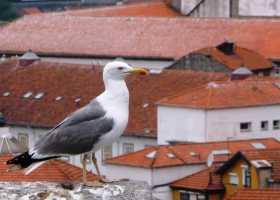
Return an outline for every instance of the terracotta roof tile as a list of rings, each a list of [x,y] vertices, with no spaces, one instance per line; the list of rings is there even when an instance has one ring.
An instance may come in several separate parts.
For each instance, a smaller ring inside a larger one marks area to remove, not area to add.
[[[101,66],[96,66],[93,71],[92,66],[51,63],[45,62],[37,62],[27,67],[19,67],[16,60],[11,60],[0,64],[0,112],[2,112],[10,124],[41,126],[42,127],[51,127],[61,121],[70,113],[89,102],[93,98],[102,92],[104,88],[102,78]],[[187,71],[166,70],[159,74],[152,74],[146,77],[132,76],[127,80],[129,89],[131,94],[130,101],[130,115],[128,127],[126,133],[128,135],[135,135],[151,137],[156,137],[156,102],[166,96],[173,95],[184,88],[185,90],[210,81],[224,79],[225,75],[212,73],[213,74]],[[34,94],[31,98],[26,99],[21,96],[31,90]],[[34,95],[43,91],[45,96],[41,99],[34,99]],[[6,92],[11,92],[9,96],[2,96]],[[60,101],[54,100],[59,96],[63,97]],[[78,98],[82,100],[78,103],[73,102]]]
[[[244,66],[249,69],[251,70],[270,69],[273,67],[272,62],[256,52],[245,48],[241,47],[235,45],[234,50],[234,54],[230,55],[227,55],[215,47],[210,47],[201,49],[191,53],[196,54],[202,54],[208,56],[220,63],[224,64],[226,66],[231,70],[234,70]]]
[[[28,182],[39,181],[58,182],[73,181],[82,181],[82,172],[81,168],[72,165],[64,161],[60,160],[55,160],[49,161],[45,163],[35,170],[28,175],[23,175],[25,174],[21,171],[7,172],[8,166],[6,165],[6,161],[10,159],[12,156],[7,154],[1,155],[0,156],[0,181],[24,181]],[[89,181],[93,181],[98,179],[96,176],[89,172],[88,171],[87,177]]]
[[[274,200],[279,199],[280,195],[280,189],[242,189],[232,196],[225,199],[226,200]]]
[[[173,188],[185,189],[194,190],[205,191],[209,191],[224,190],[224,187],[222,183],[222,179],[221,176],[214,173],[216,166],[212,166],[212,167],[206,169],[193,174],[173,182],[169,185]]]
[[[173,58],[177,59],[193,51],[209,46],[215,46],[223,42],[225,38],[233,41],[238,45],[255,51],[263,55],[267,58],[279,58],[280,52],[280,41],[279,37],[280,33],[280,24],[279,20],[267,19],[225,19],[218,18],[206,19],[189,18],[123,17],[82,17],[57,14],[43,14],[45,15],[26,16],[2,28],[0,35],[0,52],[24,52],[30,48],[37,53],[53,55],[98,56],[102,56],[113,57],[118,56],[122,57],[155,58]]]
[[[163,105],[179,106],[203,109],[221,109],[225,108],[246,107],[254,106],[271,105],[280,104],[280,88],[276,85],[279,83],[280,79],[276,78],[256,78],[250,78],[246,80],[242,80],[213,82],[207,84],[201,87],[196,88],[191,91],[186,91],[176,95],[176,96],[165,98],[158,102]]]
[[[258,139],[246,140],[228,141],[214,142],[204,143],[182,144],[171,145],[150,147],[140,151],[135,152],[120,156],[107,160],[107,164],[122,165],[132,166],[136,167],[151,168],[169,167],[173,166],[184,165],[201,164],[206,163],[208,156],[212,151],[217,150],[221,150],[228,149],[231,154],[224,156],[215,156],[214,162],[224,162],[229,159],[231,155],[232,155],[240,150],[245,150],[254,149],[252,143],[257,142],[264,144],[268,149],[273,149],[280,148],[280,143],[275,139],[270,138],[268,139]],[[168,156],[167,153],[173,154],[175,156]],[[154,152],[154,156],[150,157],[148,155],[153,155],[152,152]]]
[[[119,5],[113,6],[109,6],[97,8],[84,9],[67,11],[62,13],[62,14],[74,16],[101,17],[112,17],[116,16],[123,17],[127,16],[148,17],[171,17],[180,16],[182,15],[178,12],[177,12],[170,7],[165,3],[162,1],[152,1],[148,2],[145,2],[129,4]]]

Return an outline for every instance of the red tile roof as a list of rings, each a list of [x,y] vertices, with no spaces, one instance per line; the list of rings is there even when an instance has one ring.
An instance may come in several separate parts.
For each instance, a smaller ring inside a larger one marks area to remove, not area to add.
[[[184,165],[201,164],[205,164],[210,153],[215,150],[223,150],[228,149],[231,154],[224,156],[215,156],[214,162],[223,162],[229,159],[230,156],[240,150],[245,150],[254,149],[254,146],[251,144],[256,142],[264,144],[268,149],[273,149],[280,148],[280,143],[275,139],[270,138],[268,139],[262,139],[242,140],[232,141],[212,142],[204,143],[182,144],[159,146],[157,146],[146,148],[143,150],[135,152],[120,156],[107,160],[107,164],[119,165],[123,165],[136,167],[151,168],[157,168]]]
[[[177,59],[193,51],[209,46],[216,46],[226,39],[234,41],[238,45],[255,51],[263,55],[267,58],[280,58],[280,21],[271,19],[231,19],[213,18],[209,19],[185,18],[117,17],[84,17],[70,16],[58,14],[43,14],[45,15],[26,16],[4,27],[0,31],[0,52],[8,52],[12,53],[24,52],[30,48],[37,53],[52,55],[85,56],[125,57],[152,58],[173,58]]]
[[[5,116],[10,124],[18,124],[46,127],[51,127],[65,118],[68,114],[87,103],[104,90],[100,67],[96,66],[94,71],[90,65],[77,65],[40,62],[35,63],[27,67],[17,67],[17,61],[12,60],[0,64],[0,110]],[[152,137],[156,137],[156,102],[166,96],[173,95],[182,89],[186,90],[208,82],[214,80],[220,80],[226,77],[222,74],[171,70],[167,70],[159,74],[152,74],[146,77],[132,76],[126,81],[131,94],[130,101],[130,115],[128,127],[126,133],[128,135],[134,135]],[[28,99],[21,98],[27,91],[32,91],[33,93],[44,92],[44,97],[38,100],[34,99],[34,95]],[[78,104],[73,101],[78,98],[82,98]],[[54,100],[59,96],[64,98],[59,101]],[[6,92],[11,92],[9,96],[2,96]]]
[[[191,175],[178,180],[171,183],[170,186],[171,188],[182,189],[190,190],[207,191],[211,191],[224,190],[224,187],[222,183],[222,179],[220,175],[215,174],[214,172],[216,168],[217,167],[213,166],[211,167],[206,169],[198,172]]]
[[[253,71],[254,70],[267,69],[271,69],[273,66],[271,61],[267,59],[263,56],[254,51],[241,47],[235,45],[234,48],[234,54],[230,55],[227,55],[215,47],[209,47],[205,48],[192,52],[194,54],[202,54],[206,56],[210,56],[213,59],[222,64],[226,66],[231,70],[234,70],[244,66],[249,69]]]
[[[72,165],[64,161],[59,160],[55,160],[49,161],[40,166],[40,167],[36,169],[28,175],[24,175],[23,171],[19,171],[7,172],[8,166],[5,162],[13,156],[9,155],[2,155],[4,154],[0,155],[0,181],[8,181],[6,182],[15,181],[23,181],[28,182],[43,181],[54,182],[77,181],[82,181],[82,172],[81,168]],[[97,177],[91,173],[88,172],[87,177],[89,181],[92,181],[97,180]]]
[[[279,79],[277,78],[261,78],[253,77],[246,80],[236,81],[224,81],[212,82],[205,85],[201,87],[196,88],[191,91],[186,91],[176,95],[176,96],[165,98],[158,102],[163,105],[186,107],[204,109],[222,109],[226,108],[247,107],[253,106],[276,105],[280,105],[280,87],[278,87]]]
[[[280,195],[280,189],[242,189],[232,196],[225,199],[226,200],[275,200],[279,199]]]
[[[67,11],[62,13],[62,14],[74,16],[101,17],[112,17],[116,16],[123,17],[129,16],[146,17],[170,17],[181,16],[181,14],[177,12],[170,7],[165,3],[161,1],[152,1],[148,2],[145,2],[137,3],[112,6],[109,6],[97,8],[84,9]]]

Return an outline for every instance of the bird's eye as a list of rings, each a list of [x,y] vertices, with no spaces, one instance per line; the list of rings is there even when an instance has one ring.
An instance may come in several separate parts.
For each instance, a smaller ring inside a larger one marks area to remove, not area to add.
[[[119,67],[116,69],[121,70],[125,69],[123,68],[125,67]]]

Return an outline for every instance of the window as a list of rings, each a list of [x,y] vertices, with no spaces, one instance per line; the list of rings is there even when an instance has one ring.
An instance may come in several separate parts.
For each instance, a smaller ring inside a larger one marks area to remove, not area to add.
[[[266,149],[266,146],[262,143],[251,143],[252,146],[256,149]]]
[[[108,146],[104,146],[102,149],[102,159],[103,161],[108,159],[112,158],[113,154],[112,156],[112,145],[106,145]]]
[[[134,144],[130,143],[123,143],[123,154],[128,154],[126,153],[134,152]]]
[[[190,194],[185,192],[181,192],[180,195],[180,200],[190,200]]]
[[[264,131],[268,130],[268,121],[261,121],[261,130]]]
[[[244,122],[240,123],[240,131],[243,132],[250,132],[252,127],[252,123],[250,122]]]
[[[247,165],[243,165],[242,168],[242,178],[243,186],[246,187],[250,187],[251,185],[251,174],[248,166]]]
[[[280,120],[273,120],[273,129],[275,130],[280,129]]]
[[[19,133],[18,136],[18,140],[19,142],[22,146],[27,148],[29,144],[28,138],[28,134],[24,133]]]
[[[206,200],[206,196],[202,194],[198,194],[197,196],[197,200]]]
[[[239,181],[238,179],[238,175],[235,173],[229,173],[229,183],[233,185],[238,185]]]

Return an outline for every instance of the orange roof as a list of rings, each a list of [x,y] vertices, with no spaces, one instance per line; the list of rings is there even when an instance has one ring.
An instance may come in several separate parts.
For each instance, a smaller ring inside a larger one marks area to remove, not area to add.
[[[161,1],[151,1],[149,2],[145,2],[129,4],[110,6],[96,8],[84,9],[74,10],[63,12],[62,13],[62,14],[74,16],[101,17],[112,17],[116,16],[123,17],[129,16],[146,17],[170,17],[181,16],[181,14],[177,12],[165,3]]]
[[[31,15],[38,14],[42,14],[41,10],[37,7],[25,7],[27,8],[22,8],[18,11],[21,13],[25,15]]]
[[[50,55],[71,56],[131,57],[138,58],[168,58],[177,59],[193,51],[209,46],[215,46],[223,42],[225,38],[234,41],[238,45],[255,51],[263,55],[267,58],[280,58],[280,21],[271,19],[233,19],[213,18],[209,19],[205,18],[186,18],[176,17],[172,18],[152,17],[84,17],[55,14],[46,14],[42,15],[33,15],[25,16],[3,27],[0,31],[0,52],[11,53],[25,52],[26,50],[31,49],[37,53]]]
[[[81,168],[72,165],[64,161],[60,160],[52,160],[45,163],[35,170],[28,175],[23,175],[25,174],[21,171],[8,172],[7,169],[8,169],[8,165],[6,165],[6,161],[10,159],[13,156],[9,155],[2,155],[4,154],[0,155],[0,181],[8,181],[6,182],[15,181],[23,181],[28,182],[43,181],[54,182],[77,181],[82,181],[82,172]],[[87,176],[89,181],[97,180],[96,176],[89,172],[88,172]]]
[[[172,97],[168,97],[161,100],[159,104],[165,105],[186,107],[204,109],[222,109],[226,108],[247,107],[254,106],[273,105],[280,104],[280,86],[278,86],[279,80],[278,78],[263,78],[253,77],[246,80],[222,81],[212,82],[205,85],[201,87],[196,88],[191,91],[180,92],[182,93]]]
[[[225,199],[226,200],[275,200],[279,199],[280,195],[280,189],[244,189],[240,190],[235,194],[232,196]]]
[[[178,189],[194,190],[205,191],[211,191],[224,190],[224,187],[222,183],[222,179],[221,176],[214,173],[216,166],[212,166],[212,167],[198,172],[173,182],[170,185],[170,187]]]
[[[234,45],[234,52],[232,55],[228,55],[219,50],[218,48],[214,47],[210,47],[201,49],[197,51],[191,52],[194,54],[202,54],[207,56],[211,56],[211,58],[224,65],[230,69],[230,70],[234,70],[239,68],[241,67],[245,67],[251,70],[270,69],[273,67],[272,62],[263,56],[256,52],[245,48]]]
[[[280,144],[277,140],[272,138],[266,139],[257,139],[245,140],[229,141],[215,142],[201,143],[183,144],[169,145],[149,147],[143,150],[135,152],[120,156],[107,160],[107,164],[120,165],[124,165],[136,167],[151,168],[157,168],[184,165],[201,164],[205,164],[210,153],[215,150],[223,150],[228,149],[231,154],[229,155],[225,155],[215,156],[214,162],[223,162],[229,159],[230,156],[240,150],[247,150],[256,148],[251,143],[261,143],[265,145],[267,149],[272,149],[279,148]]]
[[[52,127],[62,120],[70,113],[89,102],[94,97],[101,93],[104,89],[100,66],[95,66],[93,70],[91,65],[79,65],[63,64],[44,62],[37,62],[27,67],[17,67],[17,60],[10,60],[0,64],[0,112],[2,112],[10,124],[39,126],[40,127]],[[152,74],[146,77],[130,76],[127,81],[130,92],[130,115],[128,127],[126,131],[126,135],[134,135],[150,137],[156,137],[156,102],[166,96],[174,95],[181,90],[187,90],[213,80],[220,80],[225,78],[224,74],[186,71],[166,70],[159,74]],[[26,92],[31,91],[34,93],[32,97],[28,99],[21,98]],[[43,98],[38,100],[34,99],[34,95],[39,92],[44,92]],[[82,98],[78,104],[73,101],[78,98]],[[10,96],[2,96],[6,92],[10,92]],[[54,100],[59,96],[63,98],[58,101]]]

